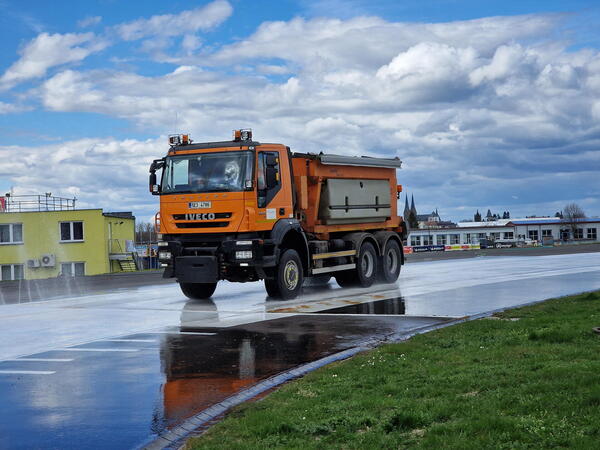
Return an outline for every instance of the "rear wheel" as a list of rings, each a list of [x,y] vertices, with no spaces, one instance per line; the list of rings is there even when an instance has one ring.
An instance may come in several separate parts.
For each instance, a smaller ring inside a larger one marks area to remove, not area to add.
[[[274,279],[271,280],[265,279],[265,287],[269,296],[286,300],[296,298],[301,290],[303,282],[303,272],[300,257],[297,251],[292,249],[287,249],[281,255],[278,266],[276,270]]]
[[[397,241],[393,239],[389,239],[386,243],[381,261],[381,267],[379,273],[380,280],[384,283],[393,283],[397,280],[400,273],[402,257],[400,247]]]
[[[372,285],[376,279],[378,267],[378,258],[377,253],[373,244],[367,241],[362,243],[356,259],[356,268],[348,271],[339,272],[335,275],[337,283],[342,287],[354,287],[352,286],[368,287]]]
[[[182,291],[188,298],[193,299],[207,299],[211,297],[216,289],[217,283],[180,283],[180,287]]]

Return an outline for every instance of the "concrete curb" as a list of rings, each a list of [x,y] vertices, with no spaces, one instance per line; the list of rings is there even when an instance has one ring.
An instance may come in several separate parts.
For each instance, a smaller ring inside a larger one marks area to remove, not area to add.
[[[405,341],[415,336],[458,324],[491,316],[496,313],[541,303],[551,299],[544,299],[489,311],[459,318],[415,329],[410,332],[392,335],[387,340],[378,340],[372,339],[364,341],[358,346],[330,355],[320,359],[277,374],[237,393],[191,417],[176,427],[159,436],[141,448],[149,450],[178,449],[193,432],[233,408],[269,390],[279,386],[288,381],[305,375],[317,369],[335,362],[349,358],[357,354],[374,348],[385,343],[393,343]]]

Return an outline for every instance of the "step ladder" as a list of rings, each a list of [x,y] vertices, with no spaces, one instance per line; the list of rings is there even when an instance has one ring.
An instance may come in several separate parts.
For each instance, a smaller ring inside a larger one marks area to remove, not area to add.
[[[118,260],[119,265],[121,269],[121,271],[126,272],[133,272],[137,271],[137,267],[135,261],[132,259],[124,259],[122,260]]]

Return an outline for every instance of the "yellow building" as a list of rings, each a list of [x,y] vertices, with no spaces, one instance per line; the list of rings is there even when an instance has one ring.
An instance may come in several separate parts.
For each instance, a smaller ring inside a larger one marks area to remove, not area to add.
[[[105,213],[100,209],[74,209],[74,199],[61,199],[60,205],[56,202],[57,197],[45,196],[31,196],[38,198],[37,211],[26,210],[35,208],[35,200],[19,204],[18,197],[6,198],[0,204],[0,224],[0,280],[37,279],[65,276],[93,275],[135,269],[131,251],[135,233],[135,219],[130,212]]]

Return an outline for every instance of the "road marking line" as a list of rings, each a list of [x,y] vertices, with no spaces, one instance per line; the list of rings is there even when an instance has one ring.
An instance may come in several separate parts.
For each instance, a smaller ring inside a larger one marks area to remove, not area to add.
[[[55,371],[45,371],[25,370],[0,370],[0,374],[33,374],[46,375],[50,375],[56,373]]]
[[[172,331],[157,331],[153,332],[148,332],[148,334],[171,334],[192,335],[199,335],[210,336],[215,335],[218,333],[202,332],[192,332]]]
[[[3,360],[6,361],[13,361],[13,362],[17,361],[38,362],[70,362],[74,360],[70,358],[16,358],[18,359],[13,359]]]
[[[136,352],[140,350],[138,349],[124,349],[104,348],[61,348],[63,349],[59,349],[59,351],[76,351],[87,352],[85,351],[92,352]]]
[[[108,339],[104,341],[111,342],[129,342],[148,343],[155,343],[158,341],[154,339]]]

